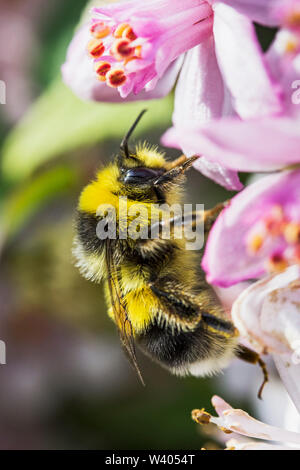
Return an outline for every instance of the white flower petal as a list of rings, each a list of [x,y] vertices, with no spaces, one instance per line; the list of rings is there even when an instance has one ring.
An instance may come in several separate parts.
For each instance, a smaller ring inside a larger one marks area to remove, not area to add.
[[[292,360],[293,356],[272,355],[280,376],[284,385],[299,413],[300,413],[300,364],[293,364]]]
[[[245,290],[242,293],[234,303],[232,310],[232,317],[235,324],[242,336],[246,337],[255,347],[261,351],[267,351],[282,354],[293,353],[295,344],[300,338],[300,283],[299,285],[300,274],[298,266],[292,266],[282,273],[269,276],[253,284]]]
[[[216,424],[220,427],[223,427],[230,431],[250,437],[259,439],[293,443],[300,445],[300,434],[275,427],[264,423],[255,419],[243,410],[234,409],[221,398],[215,395],[212,399],[212,403],[220,417],[216,418],[212,417],[210,421]]]
[[[226,444],[226,449],[229,450],[300,450],[295,448],[284,446],[269,444],[257,441],[251,440],[243,441],[245,440],[230,439],[232,440],[227,441]]]

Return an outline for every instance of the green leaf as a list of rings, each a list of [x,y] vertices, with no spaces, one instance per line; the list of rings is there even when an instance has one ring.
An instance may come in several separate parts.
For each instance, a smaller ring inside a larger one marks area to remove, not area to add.
[[[97,142],[110,138],[120,138],[127,130],[129,125],[140,110],[146,107],[149,111],[141,123],[137,131],[137,135],[142,133],[149,129],[167,126],[170,122],[172,104],[170,96],[164,99],[129,103],[112,104],[89,102],[84,102],[77,98],[61,81],[57,80],[50,87],[33,105],[25,117],[12,131],[4,143],[2,154],[2,174],[4,179],[15,183],[31,175],[36,168],[53,158],[76,149],[94,145]]]
[[[1,206],[1,214],[0,221],[2,242],[16,234],[32,216],[36,214],[42,207],[53,199],[60,196],[74,186],[76,180],[76,176],[72,168],[60,166],[40,174],[31,181],[26,182],[8,196]]]

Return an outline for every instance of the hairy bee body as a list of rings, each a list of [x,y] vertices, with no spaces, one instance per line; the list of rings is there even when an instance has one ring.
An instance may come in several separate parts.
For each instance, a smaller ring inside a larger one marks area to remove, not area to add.
[[[148,208],[153,204],[172,204],[181,202],[181,189],[184,179],[185,164],[172,165],[155,149],[143,145],[138,147],[131,153],[122,151],[112,164],[100,171],[95,180],[84,189],[80,197],[76,225],[77,232],[74,248],[74,252],[78,266],[85,277],[96,282],[104,280],[109,314],[116,323],[120,332],[121,338],[130,356],[134,355],[133,349],[128,345],[130,338],[149,356],[164,367],[179,375],[205,375],[214,373],[225,367],[235,354],[237,345],[236,332],[231,322],[227,320],[224,310],[199,269],[199,255],[185,249],[185,240],[175,239],[122,239],[119,235],[121,221],[117,221],[117,235],[115,239],[100,239],[97,235],[97,224],[104,218],[97,212],[100,204],[111,204],[120,215],[120,197],[126,197],[128,204],[138,203]],[[207,232],[218,212],[208,212],[205,229]],[[146,219],[143,224],[149,226],[152,220]]]

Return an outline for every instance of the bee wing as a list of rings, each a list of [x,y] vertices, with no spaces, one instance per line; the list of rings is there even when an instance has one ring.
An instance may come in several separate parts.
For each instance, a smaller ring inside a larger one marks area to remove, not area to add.
[[[121,274],[119,269],[115,266],[109,241],[107,239],[106,252],[106,261],[108,277],[108,283],[112,306],[114,312],[115,322],[119,332],[121,343],[130,363],[137,373],[140,380],[143,385],[145,385],[137,362],[132,324],[128,316],[125,303],[123,297],[121,286]]]

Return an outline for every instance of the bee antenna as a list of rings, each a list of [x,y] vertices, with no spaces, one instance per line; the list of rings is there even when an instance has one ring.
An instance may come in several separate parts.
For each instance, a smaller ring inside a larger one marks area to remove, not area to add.
[[[128,158],[130,157],[129,152],[128,146],[128,142],[131,136],[138,124],[142,117],[145,113],[147,110],[145,109],[141,111],[131,127],[127,133],[124,137],[120,145],[120,149],[124,151],[126,157]]]

